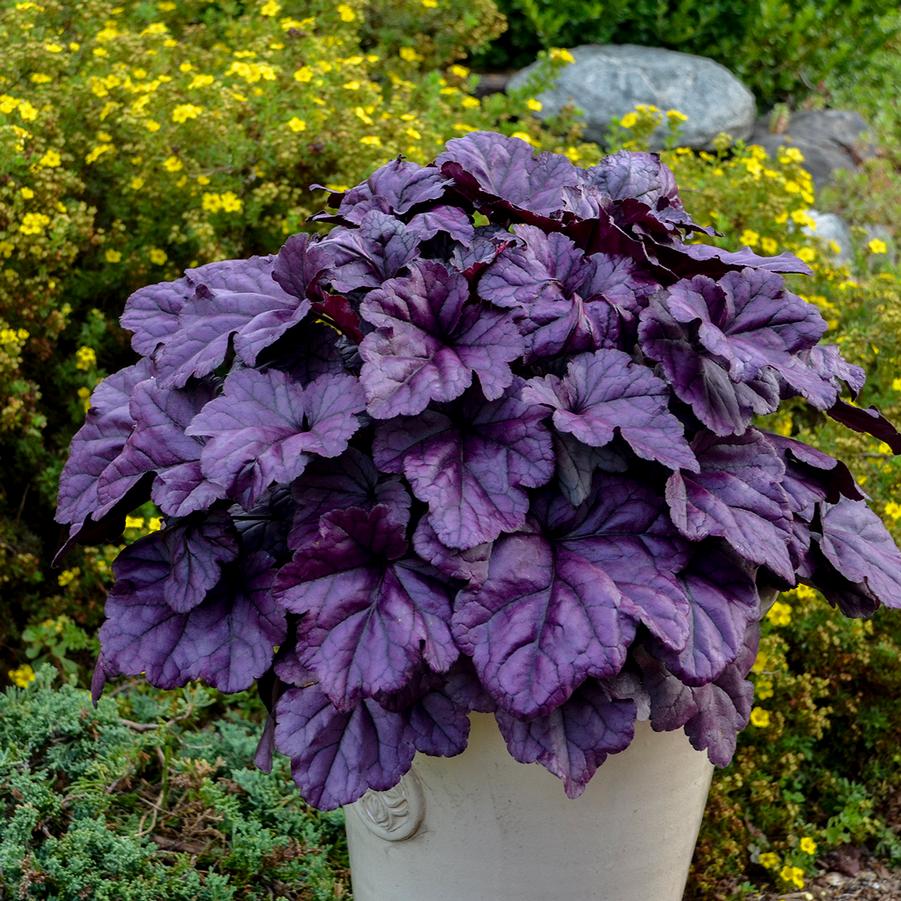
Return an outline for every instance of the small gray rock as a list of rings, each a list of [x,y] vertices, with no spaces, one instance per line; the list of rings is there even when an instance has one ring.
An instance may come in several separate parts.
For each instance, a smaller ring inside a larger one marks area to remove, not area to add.
[[[804,226],[803,232],[827,244],[833,240],[841,248],[835,255],[836,262],[843,264],[851,262],[852,246],[851,234],[847,224],[839,215],[832,213],[823,213],[813,209],[806,211],[816,223],[816,227]]]
[[[817,187],[821,187],[832,179],[833,173],[839,169],[855,169],[863,160],[875,155],[875,148],[862,138],[869,127],[865,120],[854,110],[805,110],[791,115],[787,129],[781,134],[771,134],[767,117],[759,118],[749,142],[762,145],[773,155],[781,146],[793,146],[801,150],[805,158],[804,166],[811,174]]]
[[[677,109],[689,118],[682,125],[680,143],[694,148],[710,147],[717,134],[725,132],[736,138],[748,138],[757,112],[753,95],[727,68],[707,58],[664,49],[631,45],[583,45],[572,50],[575,62],[562,69],[555,87],[538,95],[543,105],[542,117],[557,115],[568,102],[583,110],[587,139],[603,142],[611,119],[623,116],[640,103],[655,105],[662,110]],[[508,84],[512,88],[522,86],[530,76],[534,64],[514,75]]]

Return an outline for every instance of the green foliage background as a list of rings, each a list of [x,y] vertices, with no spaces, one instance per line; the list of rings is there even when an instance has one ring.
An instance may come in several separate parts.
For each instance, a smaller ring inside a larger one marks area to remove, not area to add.
[[[601,154],[569,119],[542,125],[529,112],[529,92],[478,99],[466,55],[509,61],[512,50],[588,39],[585,22],[571,35],[559,13],[572,5],[506,0],[512,28],[498,40],[504,23],[492,0],[262,0],[258,2],[0,1],[0,503],[0,681],[14,683],[0,703],[0,898],[346,898],[350,890],[339,816],[320,816],[300,802],[282,762],[269,777],[249,766],[263,711],[251,697],[223,698],[198,686],[167,694],[125,682],[93,709],[85,692],[116,544],[80,550],[54,571],[47,564],[60,535],[52,520],[56,481],[69,439],[83,416],[84,399],[97,380],[132,359],[116,317],[129,291],[212,259],[272,251],[320,205],[307,184],[350,185],[399,152],[424,162],[451,136],[491,127],[590,165]],[[724,61],[749,78],[762,98],[796,97],[825,81],[804,103],[834,100],[858,106],[874,121],[884,154],[815,197],[802,159],[739,144],[697,154],[680,147],[674,130],[666,156],[694,218],[717,226],[724,246],[800,252],[816,272],[791,286],[821,308],[836,342],[871,374],[862,399],[901,421],[901,287],[898,280],[899,113],[883,99],[901,69],[897,24],[878,2],[850,14],[824,45],[832,4],[761,4],[762,19],[733,3],[640,3],[579,3],[579,13],[640,40],[734,55]],[[901,863],[897,810],[901,805],[901,617],[878,614],[870,623],[845,621],[810,591],[787,593],[768,620],[757,669],[757,724],[744,732],[735,761],[715,781],[688,894],[699,901],[741,897],[757,886],[793,891],[814,873],[821,854],[846,844],[864,845],[890,863]],[[901,537],[901,465],[873,440],[847,435],[798,404],[768,424],[846,458],[896,536]],[[853,226],[853,260],[839,266],[830,247],[805,229],[811,205],[841,212]],[[611,127],[609,147],[641,148],[667,113],[645,107]],[[150,506],[128,518],[124,542],[158,525]],[[874,224],[889,228],[883,247],[865,231]],[[560,53],[548,53],[542,79],[564,62]]]

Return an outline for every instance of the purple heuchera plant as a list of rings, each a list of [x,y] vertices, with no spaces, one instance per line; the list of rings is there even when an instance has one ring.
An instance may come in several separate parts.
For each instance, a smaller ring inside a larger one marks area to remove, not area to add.
[[[417,753],[450,756],[466,748],[470,711],[493,712],[514,758],[544,764],[577,797],[607,755],[627,748],[639,716],[661,731],[680,728],[719,765],[727,764],[749,715],[763,589],[812,584],[849,617],[901,605],[901,555],[844,464],[804,444],[753,425],[792,396],[901,450],[901,437],[881,415],[840,398],[860,391],[864,373],[820,341],[827,327],[815,307],[788,291],[780,274],[808,271],[792,256],[763,257],[690,242],[699,228],[683,209],[672,174],[653,154],[620,152],[587,170],[498,134],[477,133],[451,141],[432,165],[392,161],[349,192],[330,194],[329,234],[292,236],[277,255],[209,264],[133,294],[121,319],[141,360],[100,383],[61,478],[58,519],[69,526],[69,541],[95,539],[121,527],[124,513],[151,497],[165,516],[165,527],[123,549],[115,565],[94,689],[116,674],[139,674],[167,689],[197,678],[227,693],[259,685],[272,714],[257,759],[265,767],[274,747],[290,757],[300,791],[313,805],[331,809],[398,782]]]

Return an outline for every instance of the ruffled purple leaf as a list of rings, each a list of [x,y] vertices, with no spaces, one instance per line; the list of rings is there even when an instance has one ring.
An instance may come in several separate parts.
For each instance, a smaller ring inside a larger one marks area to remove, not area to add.
[[[377,288],[386,280],[395,277],[417,256],[422,238],[398,219],[374,209],[363,216],[358,227],[351,228],[337,227],[319,244],[330,254],[331,264],[329,280],[334,290],[342,294],[363,288]]]
[[[448,235],[452,240],[464,245],[470,245],[475,237],[474,227],[468,214],[459,207],[447,206],[439,206],[432,209],[416,214],[409,219],[407,226],[423,242],[441,233]]]
[[[148,357],[175,333],[178,327],[178,315],[183,306],[193,298],[196,286],[195,280],[187,275],[174,281],[164,282],[144,287],[133,293],[126,302],[120,323],[124,329],[132,332],[131,345],[135,352]],[[192,270],[195,274],[202,273],[205,266],[197,270]]]
[[[676,241],[671,247],[656,245],[655,249],[659,263],[680,276],[690,276],[699,273],[716,278],[731,270],[740,270],[748,268],[774,273],[811,275],[812,271],[808,265],[792,254],[787,252],[774,256],[761,256],[746,247],[738,251],[731,252],[713,245],[703,244],[686,244]]]
[[[319,523],[323,515],[352,507],[369,509],[378,504],[388,507],[393,519],[404,529],[409,521],[411,498],[398,477],[380,477],[370,458],[354,448],[350,448],[338,458],[331,460],[314,460],[292,487],[295,506],[287,545],[295,551],[319,539]]]
[[[673,521],[681,533],[694,542],[713,536],[723,538],[747,560],[768,566],[777,575],[793,584],[795,568],[789,556],[788,545],[792,538],[792,510],[789,498],[782,486],[786,468],[765,435],[752,429],[741,436],[722,439],[702,433],[693,442],[693,448],[700,464],[700,472],[675,472],[666,484],[666,497]]]
[[[523,399],[532,403],[543,404],[553,409],[553,423],[556,429],[591,447],[603,447],[612,441],[617,430],[639,457],[659,462],[672,469],[698,470],[698,463],[684,436],[684,426],[668,409],[669,387],[646,367],[633,363],[628,355],[618,350],[604,349],[591,354],[582,354],[570,360],[564,379],[551,376],[530,380],[523,389]]]
[[[137,540],[120,553],[114,566],[117,583],[113,591],[119,594],[128,594],[152,604],[162,598],[175,612],[186,613],[201,604],[220,579],[222,566],[235,560],[238,555],[238,537],[230,518],[225,512],[216,512],[204,518],[185,519]]]
[[[213,396],[213,388],[207,384],[197,384],[182,390],[163,390],[155,379],[149,379],[135,386],[130,399],[130,413],[135,425],[121,453],[105,470],[98,481],[97,494],[101,505],[120,497],[145,473],[156,474],[150,496],[166,515],[180,517],[208,508],[216,501],[225,497],[225,488],[205,478],[201,470],[200,457],[204,441],[185,435],[185,429],[194,417]]]
[[[159,586],[160,568],[151,566],[129,570],[118,579],[107,599],[106,620],[100,632],[102,654],[110,672],[132,675],[144,674],[150,683],[161,688],[174,688],[196,678],[226,693],[245,690],[270,667],[274,649],[285,637],[285,616],[273,597],[271,587],[275,574],[272,558],[263,552],[243,558],[240,566],[230,568],[200,604],[187,612],[177,613],[165,600]]]
[[[712,544],[705,544],[689,565],[677,578],[690,602],[689,638],[681,651],[675,652],[657,643],[655,647],[656,656],[686,685],[699,686],[715,681],[739,655],[749,625],[760,619],[759,597],[752,570],[737,558]]]
[[[875,407],[863,408],[839,400],[827,411],[830,417],[855,431],[871,435],[886,443],[894,454],[901,454],[901,435],[890,421],[885,418]]]
[[[622,473],[629,469],[628,455],[625,451],[621,453],[612,446],[597,448],[586,445],[568,434],[555,434],[554,438],[557,478],[560,491],[573,507],[578,507],[589,496],[594,480],[594,475],[597,470]]]
[[[452,182],[442,176],[436,168],[424,166],[398,158],[389,162],[373,172],[366,180],[341,195],[333,194],[333,199],[338,203],[337,218],[350,223],[359,224],[370,210],[401,216],[422,205],[429,204],[442,198]]]
[[[276,590],[281,603],[292,612],[304,615],[298,628],[298,649],[301,660],[315,671],[325,692],[340,709],[349,709],[360,698],[403,689],[423,660],[436,672],[447,671],[459,655],[449,631],[451,608],[448,585],[438,572],[412,559],[401,559],[407,549],[403,526],[395,522],[388,507],[376,506],[369,511],[353,508],[324,515],[320,523],[320,540],[298,552],[279,573]]]
[[[688,285],[680,282],[667,296],[654,298],[640,314],[639,344],[646,355],[659,363],[676,396],[690,407],[699,420],[716,434],[723,436],[743,433],[753,416],[772,412],[777,408],[780,397],[778,378],[770,366],[759,367],[760,355],[749,350],[758,331],[764,335],[764,347],[778,344],[781,339],[777,334],[768,335],[767,327],[745,329],[727,295],[717,284],[706,278],[696,278]],[[777,349],[772,353],[780,359],[785,357],[786,351]],[[723,350],[731,354],[731,358],[720,356]],[[706,346],[700,338],[703,329]]]
[[[388,280],[380,289],[369,293],[361,307],[362,317],[376,327],[362,342],[359,353],[364,361],[360,379],[367,396],[367,410],[373,417],[384,419],[421,413],[431,401],[447,402],[458,398],[472,382],[473,373],[478,375],[483,393],[490,400],[497,400],[514,379],[509,363],[521,356],[524,342],[511,315],[469,300],[470,288],[464,276],[449,272],[441,263],[425,261],[411,266],[409,277]]]
[[[609,754],[622,751],[630,744],[634,734],[636,707],[634,701],[613,699],[597,681],[588,680],[564,703],[546,715],[526,720],[498,710],[496,717],[510,754],[521,763],[539,763],[564,782],[565,792],[570,799],[579,797],[598,768]]]
[[[311,301],[286,293],[272,277],[276,257],[268,256],[222,262],[216,270],[197,284],[194,297],[179,309],[177,328],[165,341],[155,357],[158,380],[163,388],[182,387],[189,379],[207,376],[224,362],[233,337],[235,353],[248,365],[253,365],[261,351],[272,344],[288,330],[302,321],[310,311]],[[189,270],[190,277],[196,270]]]
[[[861,585],[869,595],[888,607],[901,608],[901,552],[878,516],[869,509],[865,502],[842,498],[835,504],[821,504],[819,546],[826,560],[848,582]]]
[[[523,525],[529,502],[525,488],[542,486],[553,476],[554,457],[551,435],[541,423],[546,413],[543,407],[528,404],[518,398],[520,383],[515,381],[504,398],[488,403],[471,390],[448,412],[428,410],[416,418],[401,418],[378,424],[373,445],[374,463],[385,472],[403,473],[410,482],[415,496],[429,505],[431,524],[443,545],[464,550],[494,540],[502,531],[512,531]]]
[[[60,478],[56,515],[56,522],[70,525],[70,539],[78,534],[87,519],[98,521],[115,507],[141,479],[141,472],[118,484],[118,493],[108,493],[102,504],[98,496],[98,486],[103,473],[121,454],[135,424],[130,411],[130,397],[136,386],[153,375],[153,365],[148,359],[143,360],[108,377],[94,389],[85,422],[72,439],[67,460]]]
[[[409,769],[416,749],[408,732],[406,716],[386,710],[373,700],[364,699],[349,711],[339,711],[316,685],[303,688],[289,688],[277,703],[275,742],[278,750],[290,758],[293,776],[305,800],[321,810],[335,809],[354,802],[369,790],[383,791],[393,787]]]
[[[492,546],[491,542],[478,545],[466,550],[460,550],[446,547],[439,539],[426,516],[419,521],[412,540],[416,553],[447,577],[464,581],[473,586],[482,584],[487,576],[489,562]]]
[[[208,439],[201,453],[201,465],[205,477],[222,485],[247,509],[261,497],[264,490],[273,483],[288,484],[303,472],[312,454],[328,457],[338,456],[346,449],[348,440],[361,426],[356,414],[365,409],[362,392],[356,379],[349,375],[325,375],[303,387],[278,370],[262,372],[247,369],[235,371],[226,379],[222,395],[206,405],[185,431],[188,436],[203,436]]]
[[[530,145],[518,138],[506,137],[490,132],[474,132],[464,137],[450,140],[435,162],[442,175],[453,180],[458,190],[479,208],[513,212],[519,219],[540,221],[559,213],[563,207],[563,186],[577,187],[581,181],[580,173],[565,156],[549,153],[535,154]]]
[[[284,292],[299,299],[320,300],[322,295],[320,284],[325,279],[332,261],[328,250],[316,236],[302,233],[289,237],[276,256],[272,268],[272,277]]]

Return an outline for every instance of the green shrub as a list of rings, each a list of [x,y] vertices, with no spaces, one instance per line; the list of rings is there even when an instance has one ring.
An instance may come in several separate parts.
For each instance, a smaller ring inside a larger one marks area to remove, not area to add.
[[[766,105],[785,99],[798,99],[817,89],[825,79],[858,73],[887,42],[899,25],[890,15],[897,7],[891,0],[759,0],[753,3],[736,0],[594,0],[499,0],[499,6],[506,15],[510,28],[479,62],[491,66],[522,66],[531,61],[539,47],[572,46],[588,43],[629,43],[663,47],[712,57],[739,75]]]
[[[66,901],[89,898],[93,901],[274,901],[334,901],[350,894],[341,815],[312,812],[298,797],[282,760],[268,776],[249,765],[259,727],[235,716],[205,727],[220,700],[202,688],[167,694],[135,690],[92,707],[88,693],[69,684],[53,684],[52,670],[44,669],[26,690],[8,689],[0,698],[0,812],[4,825],[0,833],[0,897]],[[245,703],[250,718],[259,718],[259,710]]]

